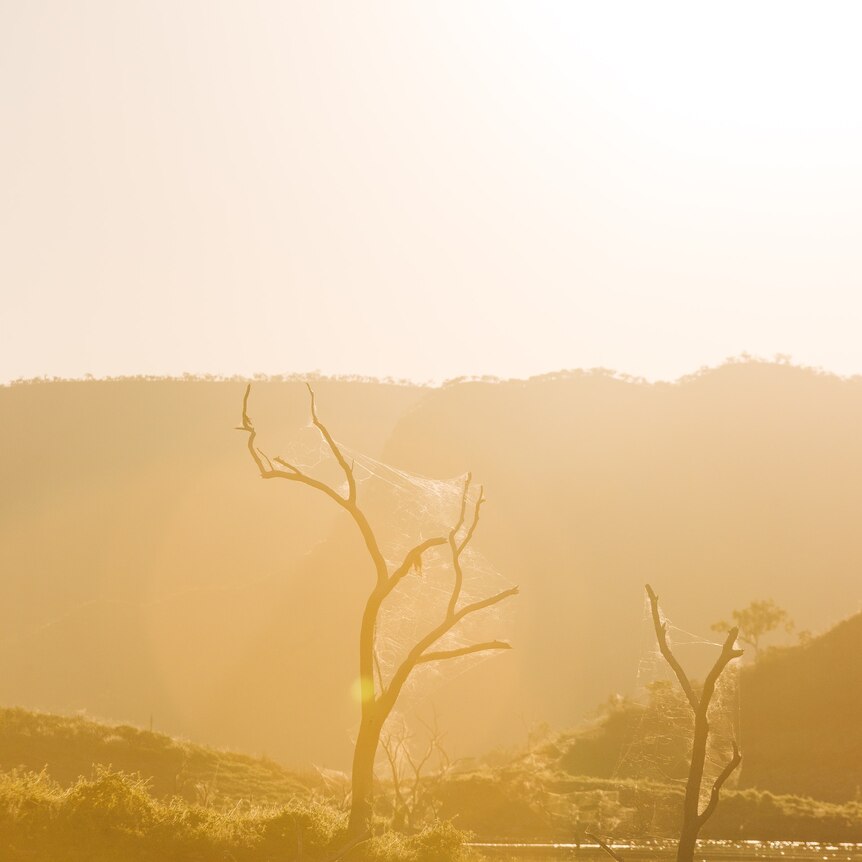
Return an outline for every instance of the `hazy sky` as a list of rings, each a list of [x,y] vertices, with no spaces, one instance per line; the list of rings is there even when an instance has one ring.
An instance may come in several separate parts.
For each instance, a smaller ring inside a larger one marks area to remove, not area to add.
[[[661,3],[434,0],[263,2],[212,0],[0,0],[0,380],[39,375],[297,372],[313,370],[437,380],[466,373],[522,376],[564,368],[604,366],[652,378],[671,378],[738,353],[791,354],[794,360],[847,373],[862,372],[862,4],[821,2]]]

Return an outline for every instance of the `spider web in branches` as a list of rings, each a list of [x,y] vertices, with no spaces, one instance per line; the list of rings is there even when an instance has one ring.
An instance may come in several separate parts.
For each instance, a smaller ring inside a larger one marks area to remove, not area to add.
[[[397,568],[411,549],[427,538],[446,536],[458,520],[466,475],[442,481],[407,472],[337,442],[339,448],[352,468],[357,486],[359,503],[370,522],[390,572]],[[449,544],[427,550],[420,565],[403,578],[382,605],[375,634],[377,688],[385,687],[411,648],[444,619],[453,588],[455,575]],[[343,473],[318,430],[311,424],[292,433],[290,443],[281,447],[284,459],[346,495],[347,483]],[[506,640],[511,631],[513,601],[507,600],[466,617],[434,644],[433,651],[451,650],[493,640]],[[458,607],[495,595],[514,586],[472,546],[475,538],[464,550],[460,558],[463,578]],[[420,690],[426,694],[437,685],[465,672],[496,653],[484,652],[418,665],[411,674],[401,695]],[[465,521],[456,538],[462,540],[470,526],[480,491],[478,483],[469,488]]]

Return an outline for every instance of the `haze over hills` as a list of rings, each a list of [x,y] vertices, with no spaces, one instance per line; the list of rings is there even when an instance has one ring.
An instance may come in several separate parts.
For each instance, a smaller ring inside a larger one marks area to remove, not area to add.
[[[859,609],[862,547],[856,535],[862,506],[862,382],[780,364],[733,363],[671,384],[648,384],[601,373],[574,372],[526,381],[461,381],[435,389],[366,381],[315,381],[319,411],[339,441],[411,472],[447,478],[472,470],[490,498],[474,543],[521,591],[511,638],[515,649],[445,681],[433,691],[453,756],[520,741],[533,720],[569,726],[615,691],[633,691],[642,646],[643,582],[653,583],[670,618],[688,630],[708,635],[710,624],[754,598],[773,597],[804,628],[820,630]],[[121,380],[21,384],[0,389],[3,421],[0,431],[0,573],[9,598],[0,604],[0,702],[57,711],[82,710],[155,728],[201,741],[274,756],[288,763],[347,767],[356,712],[354,644],[361,603],[372,577],[352,525],[306,487],[258,480],[237,426],[243,382]],[[308,397],[298,382],[255,383],[251,412],[273,453],[307,431]]]

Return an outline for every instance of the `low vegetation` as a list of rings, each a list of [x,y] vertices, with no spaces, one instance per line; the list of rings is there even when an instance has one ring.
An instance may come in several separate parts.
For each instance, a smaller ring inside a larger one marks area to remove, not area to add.
[[[451,778],[440,787],[440,817],[452,817],[455,824],[487,841],[582,841],[587,832],[619,840],[671,839],[678,836],[683,789],[677,785],[629,779],[613,780],[570,775],[560,771],[511,767],[480,770]],[[862,842],[862,802],[833,803],[750,790],[726,790],[715,814],[700,834],[702,838],[729,840]]]
[[[172,862],[299,860],[306,862],[333,859],[347,844],[347,820],[343,795],[331,777],[290,772],[272,761],[204,747],[129,726],[103,723],[81,716],[59,716],[13,708],[0,710],[0,858],[11,862],[49,859],[53,862]],[[353,848],[347,858],[353,862],[466,862],[465,835],[447,823],[434,821],[410,836],[395,834],[380,820],[373,837]]]
[[[65,788],[44,773],[14,772],[0,774],[0,854],[11,862],[51,859],[55,862],[205,862],[265,862],[290,859],[312,862],[335,859],[347,841],[347,815],[326,803],[296,800],[280,807],[241,804],[222,810],[189,804],[177,796],[163,801],[152,796],[145,779],[101,767],[89,778],[82,778]],[[447,823],[439,823],[409,837],[383,831],[352,849],[349,858],[358,862],[460,862],[467,859],[463,835]]]
[[[278,860],[331,860],[345,844],[347,827],[343,789],[317,775],[293,773],[271,761],[211,749],[134,728],[14,709],[0,709],[0,858],[12,862],[49,859],[53,862],[149,860],[194,862]],[[575,841],[589,832],[616,839],[662,839],[677,835],[682,791],[680,782],[614,775],[617,746],[636,722],[642,725],[673,691],[659,684],[647,706],[625,701],[613,704],[592,728],[544,736],[522,751],[496,752],[484,762],[457,763],[427,784],[434,798],[416,824],[418,831],[404,836],[389,830],[393,793],[387,782],[381,786],[374,837],[351,851],[345,862],[466,862],[470,855],[463,845],[468,833],[480,840]],[[722,804],[702,832],[704,839],[862,842],[862,801],[833,803],[748,789],[724,791]],[[682,753],[671,745],[661,768],[684,775]]]

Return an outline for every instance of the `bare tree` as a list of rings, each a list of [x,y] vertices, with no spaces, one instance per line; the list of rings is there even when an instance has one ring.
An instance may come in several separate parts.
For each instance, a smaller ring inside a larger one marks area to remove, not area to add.
[[[658,597],[648,583],[645,589],[649,598],[656,636],[660,652],[674,672],[694,714],[694,728],[690,764],[683,804],[683,816],[676,862],[692,862],[699,832],[717,808],[722,787],[743,759],[734,740],[732,757],[713,783],[709,799],[702,813],[699,804],[709,733],[708,711],[718,679],[729,662],[741,656],[744,651],[734,648],[739,632],[735,626],[728,632],[720,654],[707,676],[699,694],[695,690],[687,675],[669,647],[667,635],[667,623],[662,617],[659,607]]]
[[[421,722],[426,734],[424,745],[419,745],[403,720],[384,734],[381,739],[381,747],[384,751],[389,769],[393,796],[393,824],[396,830],[414,832],[426,815],[436,815],[434,792],[450,770],[450,760],[443,744],[443,733],[439,730],[436,714],[432,723]]]
[[[317,414],[314,390],[308,385],[312,421],[346,478],[346,493],[342,493],[280,457],[269,458],[257,445],[255,427],[247,411],[251,387],[249,383],[243,398],[241,430],[247,432],[248,450],[262,478],[286,480],[307,486],[325,495],[350,516],[360,533],[375,573],[374,585],[367,597],[360,625],[358,650],[360,695],[360,723],[354,749],[351,779],[351,804],[348,827],[348,840],[354,841],[369,833],[373,808],[374,766],[383,727],[410,675],[420,665],[482,652],[510,649],[510,644],[497,639],[453,649],[433,649],[439,641],[467,617],[498,604],[519,592],[514,587],[466,604],[461,603],[464,576],[461,559],[476,530],[485,498],[481,486],[471,513],[467,512],[472,480],[470,473],[465,479],[457,521],[447,534],[428,538],[412,547],[398,564],[389,569],[376,535],[357,499],[357,484],[353,468]],[[376,674],[375,633],[382,604],[404,578],[421,567],[423,555],[431,548],[448,547],[454,575],[449,601],[440,621],[414,644],[386,684]]]

